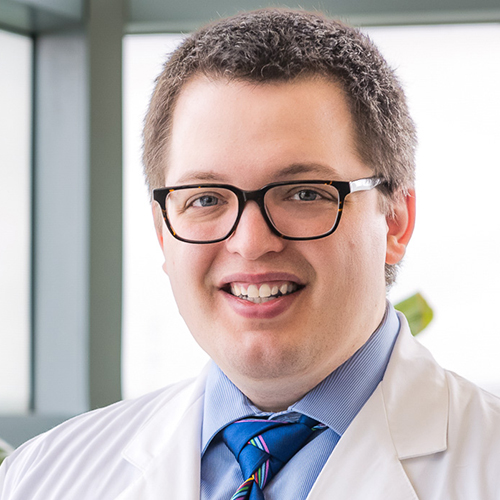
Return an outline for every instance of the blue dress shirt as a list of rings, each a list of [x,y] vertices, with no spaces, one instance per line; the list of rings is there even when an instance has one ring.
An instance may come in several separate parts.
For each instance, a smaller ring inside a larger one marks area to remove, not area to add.
[[[369,339],[355,354],[297,402],[284,411],[276,413],[262,412],[251,403],[213,362],[208,376],[205,397],[202,433],[201,493],[201,500],[230,499],[244,480],[240,467],[234,456],[221,439],[219,431],[231,422],[250,416],[264,416],[270,419],[296,421],[303,413],[327,425],[325,430],[315,433],[314,439],[301,449],[271,481],[265,488],[265,500],[281,500],[285,498],[305,500],[328,458],[345,431],[382,379],[400,328],[399,320],[393,307],[388,303],[382,323]]]

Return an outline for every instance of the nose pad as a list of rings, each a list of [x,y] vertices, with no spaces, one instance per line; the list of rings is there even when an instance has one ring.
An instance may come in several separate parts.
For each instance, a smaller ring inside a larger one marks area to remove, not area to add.
[[[226,244],[228,251],[239,254],[246,259],[251,260],[255,260],[269,252],[278,252],[282,251],[286,243],[284,239],[274,233],[269,226],[264,217],[258,204],[254,201],[248,201],[243,211],[237,227],[233,234],[226,240]]]

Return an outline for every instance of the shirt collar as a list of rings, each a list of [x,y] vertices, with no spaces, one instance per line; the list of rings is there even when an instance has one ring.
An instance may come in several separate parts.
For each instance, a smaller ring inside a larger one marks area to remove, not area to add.
[[[303,397],[279,415],[296,412],[307,415],[325,424],[338,434],[342,435],[382,379],[400,328],[399,318],[391,304],[387,303],[385,315],[380,325],[363,346],[352,356]],[[202,447],[203,453],[214,436],[229,423],[249,416],[262,415],[274,417],[278,414],[259,411],[226,376],[214,362],[212,362],[206,385],[202,433]]]

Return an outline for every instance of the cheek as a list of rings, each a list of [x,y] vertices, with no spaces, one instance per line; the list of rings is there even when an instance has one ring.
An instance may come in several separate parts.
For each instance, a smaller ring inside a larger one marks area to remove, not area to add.
[[[323,260],[323,269],[330,274],[331,281],[345,293],[346,289],[353,291],[353,287],[358,290],[365,283],[375,280],[384,279],[385,259],[387,232],[385,217],[380,213],[375,212],[371,217],[366,217],[366,214],[360,214],[356,218],[352,212],[352,217],[347,217],[336,232],[332,236],[331,251],[323,253],[328,254],[328,258]]]
[[[349,251],[352,269],[355,274],[359,275],[367,281],[374,280],[379,281],[385,277],[385,260],[387,240],[387,228],[384,216],[370,218],[367,224],[359,226],[358,231],[352,234],[349,241]]]
[[[165,260],[163,267],[168,276],[177,307],[180,314],[191,332],[200,331],[200,324],[203,325],[203,318],[208,314],[211,301],[205,283],[205,279],[209,265],[206,261],[206,256],[200,246],[185,244],[176,240],[172,244],[171,240],[164,247]]]
[[[169,277],[174,294],[178,300],[183,300],[183,297],[189,297],[189,301],[195,300],[195,296],[200,296],[203,288],[207,288],[208,278],[215,254],[215,250],[214,245],[195,245],[181,242],[175,239],[168,233],[164,238],[164,243],[163,247],[164,259],[163,269]]]

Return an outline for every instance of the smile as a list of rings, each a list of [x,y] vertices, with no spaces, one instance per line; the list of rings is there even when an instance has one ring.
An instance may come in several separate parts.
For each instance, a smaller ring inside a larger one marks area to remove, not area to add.
[[[280,284],[272,283],[264,283],[259,285],[253,284],[246,285],[244,284],[231,283],[229,289],[229,293],[241,299],[258,304],[267,302],[292,293],[298,290],[298,284],[291,282],[284,282]]]

